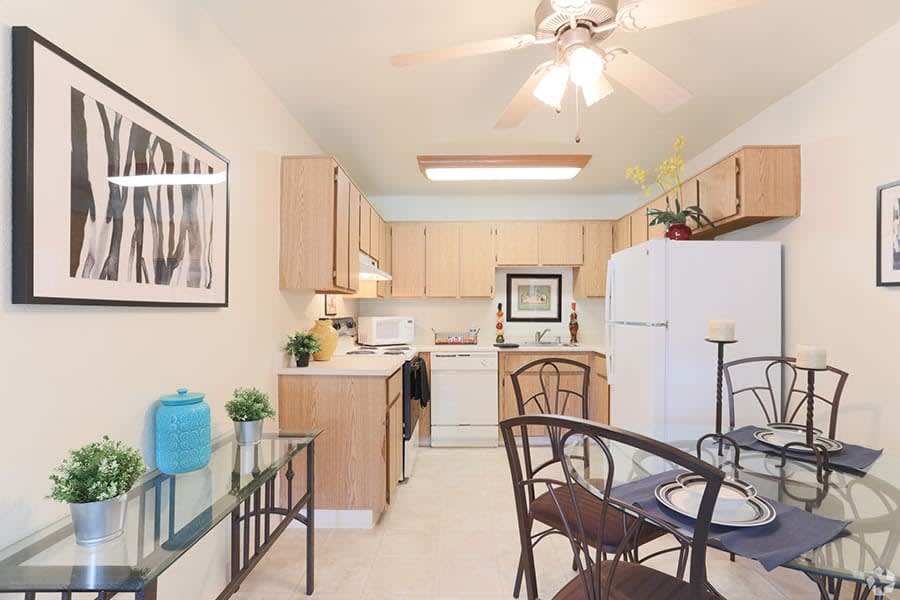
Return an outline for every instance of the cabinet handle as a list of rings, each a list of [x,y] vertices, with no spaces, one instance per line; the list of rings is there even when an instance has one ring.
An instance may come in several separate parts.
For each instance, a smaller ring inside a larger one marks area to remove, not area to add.
[[[740,158],[735,157],[735,173],[736,207],[740,209],[741,203],[741,195],[742,197],[741,188],[741,167]]]

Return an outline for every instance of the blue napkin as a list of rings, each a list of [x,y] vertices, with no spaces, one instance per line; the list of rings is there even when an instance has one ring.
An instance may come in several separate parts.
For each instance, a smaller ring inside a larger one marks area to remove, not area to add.
[[[754,527],[740,528],[712,525],[710,529],[710,541],[715,542],[729,552],[759,561],[767,570],[772,570],[815,548],[823,545],[842,533],[851,521],[839,521],[810,514],[798,508],[767,499],[776,510],[776,519],[770,524]],[[611,491],[611,496],[619,501],[636,505],[651,515],[676,527],[691,537],[693,533],[695,520],[664,507],[655,497],[655,490],[659,484],[673,480],[681,470],[675,470],[616,486]]]
[[[843,447],[840,451],[829,453],[829,463],[833,466],[854,471],[863,472],[875,462],[882,454],[884,450],[876,450],[856,445],[842,443]],[[781,450],[758,440],[753,435],[764,428],[746,426],[728,433],[741,447],[769,454],[781,455]],[[792,460],[815,463],[815,454],[789,450],[786,455]]]

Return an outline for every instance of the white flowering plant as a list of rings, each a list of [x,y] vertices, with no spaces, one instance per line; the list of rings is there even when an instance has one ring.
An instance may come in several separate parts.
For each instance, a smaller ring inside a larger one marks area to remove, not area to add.
[[[105,435],[101,441],[92,443],[70,452],[69,458],[55,468],[50,476],[52,487],[49,497],[58,501],[70,503],[87,503],[108,500],[119,496],[129,491],[135,483],[146,471],[140,451],[119,441],[112,441]]]
[[[233,421],[240,422],[256,421],[275,416],[275,412],[271,405],[267,394],[256,388],[236,388],[233,393],[233,399],[226,403],[225,407],[229,416]]]

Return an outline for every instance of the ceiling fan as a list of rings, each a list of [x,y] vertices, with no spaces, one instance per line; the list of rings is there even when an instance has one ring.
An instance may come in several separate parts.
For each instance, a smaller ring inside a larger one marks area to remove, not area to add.
[[[535,13],[535,33],[518,35],[391,57],[391,64],[396,67],[405,67],[497,52],[522,49],[535,45],[545,45],[554,47],[555,57],[537,67],[507,107],[494,128],[506,129],[518,126],[539,101],[560,111],[570,81],[576,87],[575,106],[580,121],[580,102],[578,90],[586,106],[592,106],[614,91],[607,75],[629,89],[660,112],[671,112],[692,98],[688,91],[651,65],[622,47],[602,48],[601,44],[615,31],[635,32],[722,12],[755,3],[760,0],[542,0]]]

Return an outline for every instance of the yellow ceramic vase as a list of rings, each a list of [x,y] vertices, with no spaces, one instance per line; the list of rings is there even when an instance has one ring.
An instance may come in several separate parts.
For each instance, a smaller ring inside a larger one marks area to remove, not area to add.
[[[338,331],[333,327],[331,319],[319,319],[314,327],[308,332],[316,336],[321,346],[321,350],[313,355],[314,360],[319,361],[327,361],[331,359],[336,349],[339,336]]]

